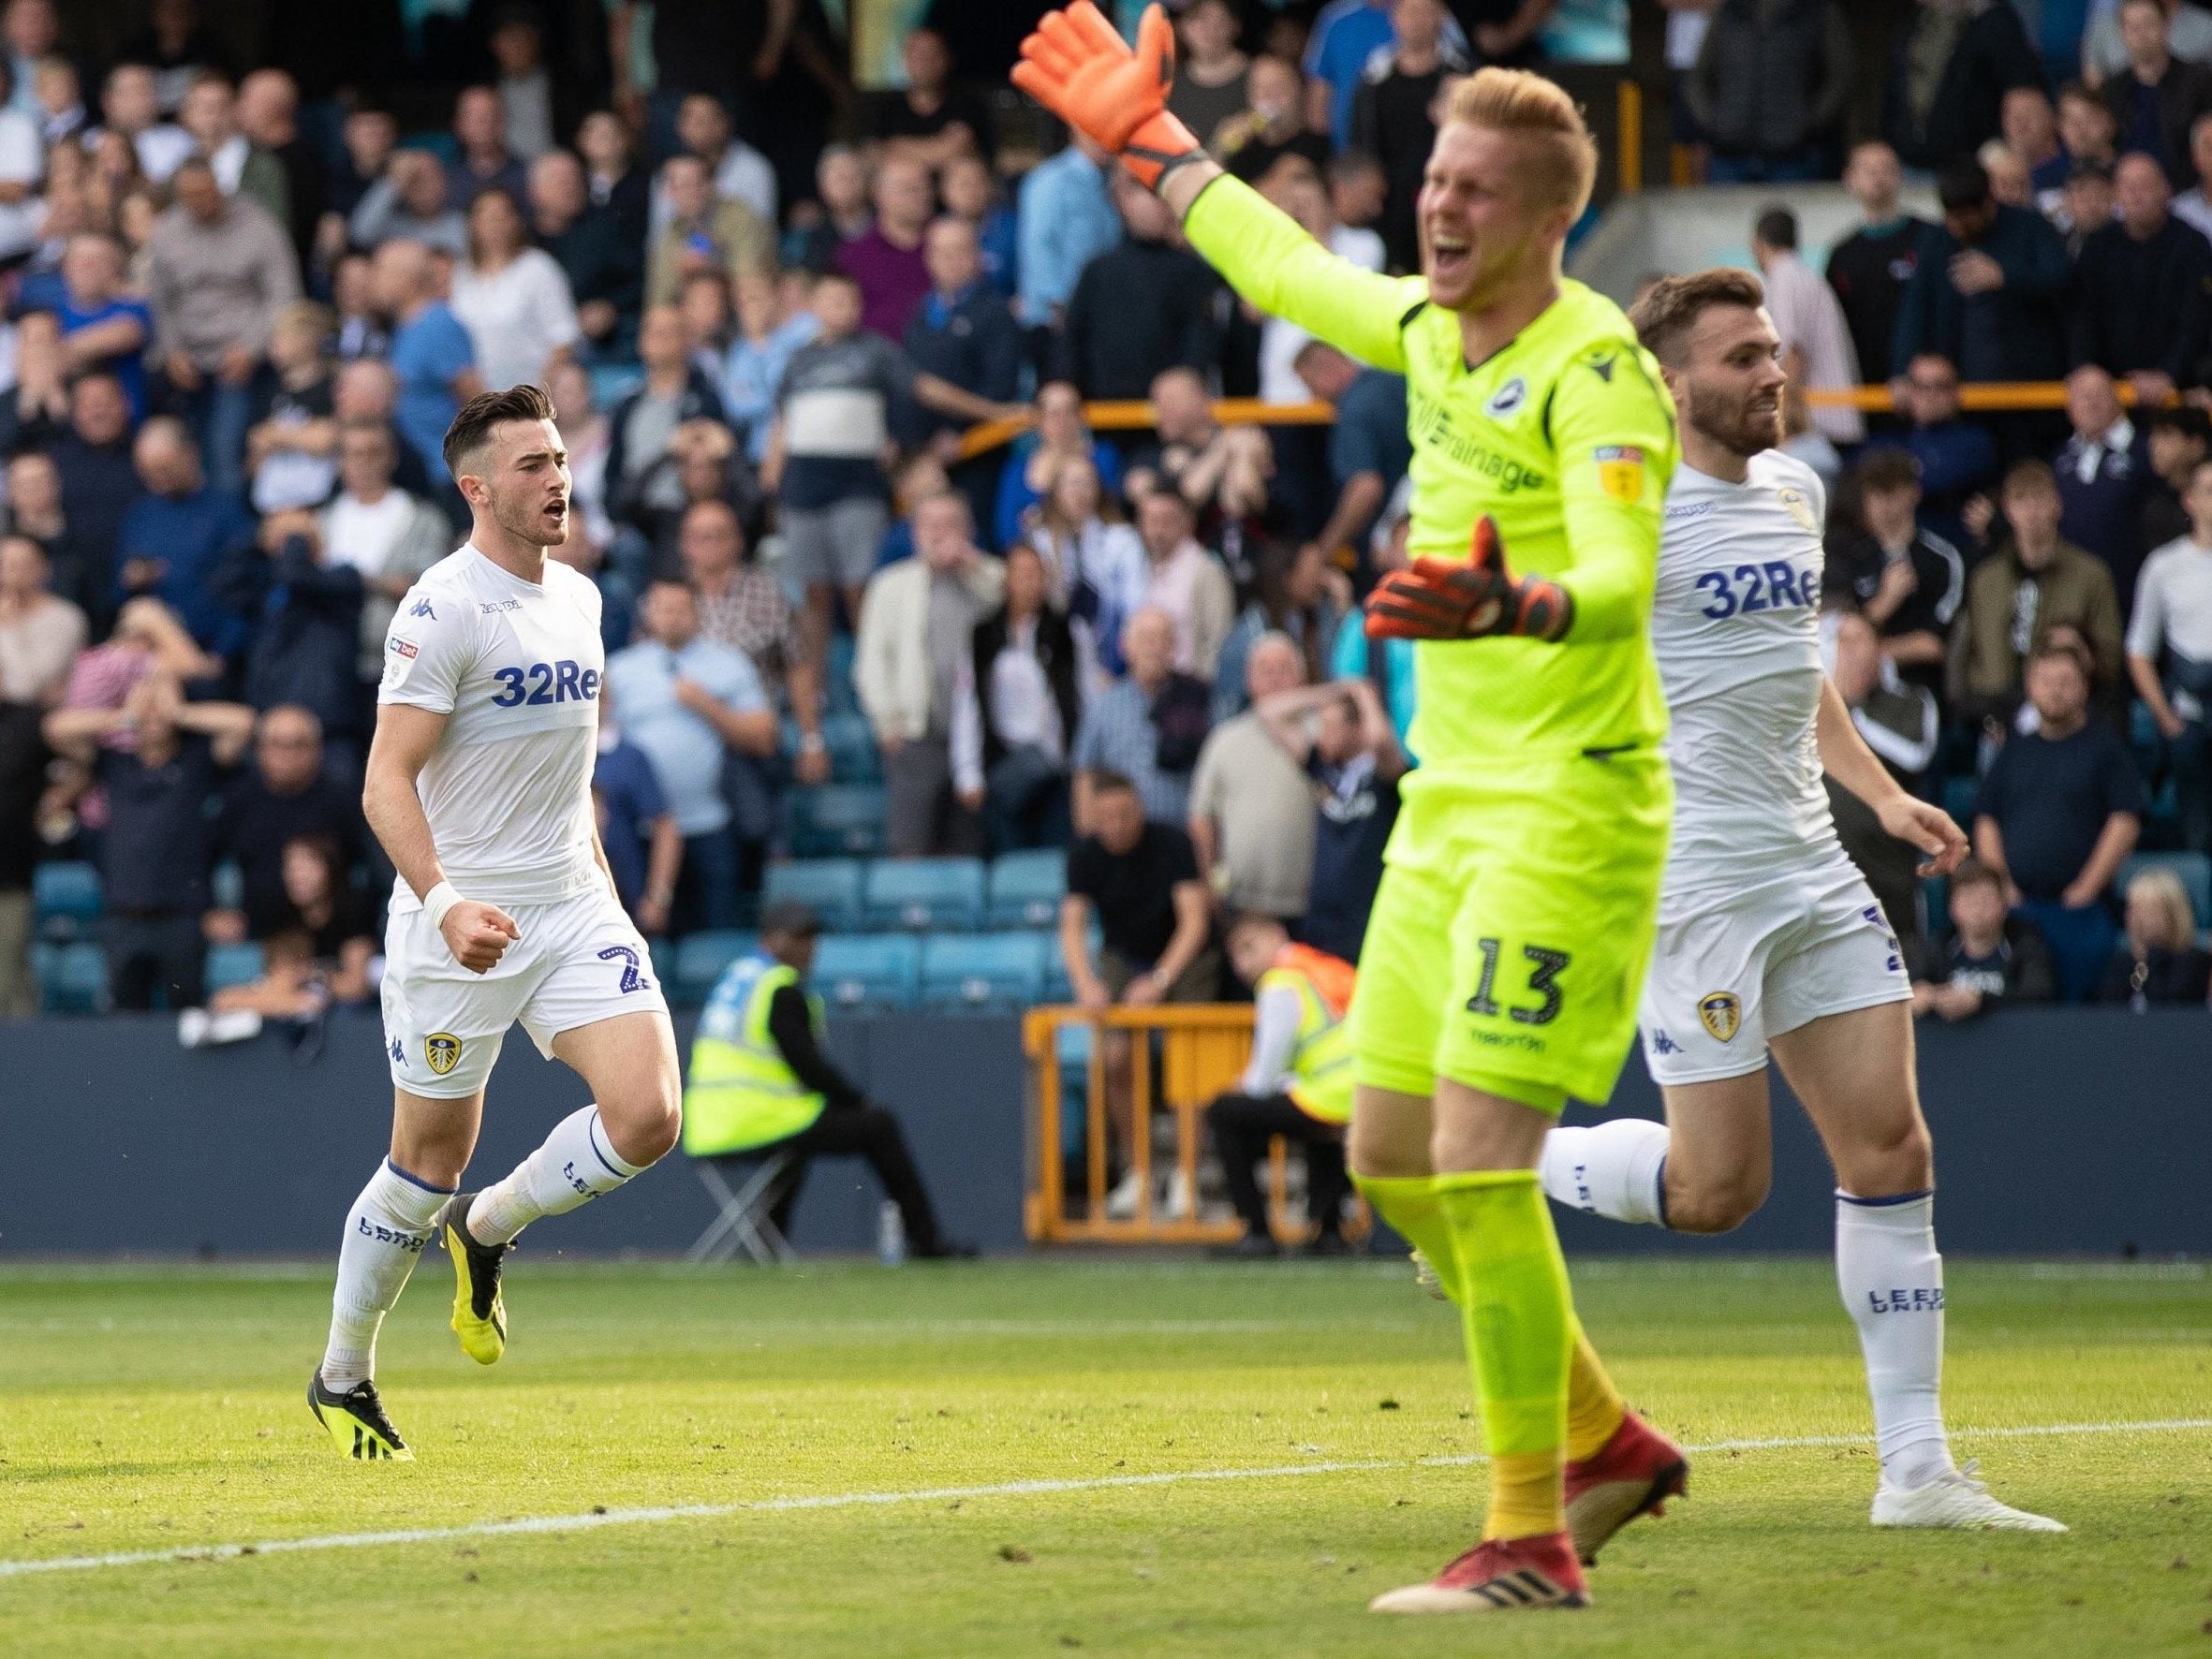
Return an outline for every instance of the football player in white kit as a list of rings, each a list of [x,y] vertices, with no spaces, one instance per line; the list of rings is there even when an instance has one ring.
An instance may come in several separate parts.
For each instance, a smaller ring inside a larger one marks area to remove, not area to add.
[[[675,1144],[681,1079],[670,1017],[644,942],[617,902],[589,798],[604,668],[598,593],[588,579],[546,555],[568,535],[570,478],[566,453],[544,392],[526,385],[472,399],[445,436],[444,457],[473,513],[469,542],[425,572],[401,602],[391,625],[364,791],[365,815],[399,874],[391,902],[381,1002],[396,1104],[390,1154],[357,1198],[345,1227],[328,1348],[308,1390],[311,1408],[347,1457],[408,1460],[414,1456],[385,1413],[373,1380],[376,1334],[423,1249],[442,1235],[458,1277],[452,1325],[466,1354],[485,1365],[499,1359],[507,1340],[499,1267],[515,1236],[534,1219],[573,1209],[635,1177]],[[509,1027],[519,1020],[540,1050],[580,1072],[595,1094],[507,1177],[478,1194],[458,1190],[478,1137],[486,1080]]]
[[[1871,1515],[1875,1525],[2065,1531],[2059,1523],[2004,1505],[1951,1460],[1939,1409],[1944,1288],[1932,1225],[1932,1148],[1916,1095],[1909,978],[1879,903],[1839,844],[1822,785],[1822,770],[1875,810],[1884,829],[1927,854],[1930,874],[1954,868],[1967,843],[1946,814],[1906,794],[1865,743],[1821,668],[1819,640],[1824,488],[1811,469],[1776,450],[1785,374],[1759,279],[1726,268],[1663,281],[1631,313],[1677,404],[1683,459],[1665,503],[1653,637],[1670,707],[1676,807],[1655,950],[1639,1016],[1646,1061],[1664,1095],[1666,1124],[1630,1118],[1551,1131],[1541,1171],[1556,1202],[1615,1219],[1711,1234],[1735,1227],[1762,1201],[1770,1182],[1769,1053],[1806,1108],[1836,1171],[1836,1268],[1842,1298],[1860,1330],[1881,1470]]]

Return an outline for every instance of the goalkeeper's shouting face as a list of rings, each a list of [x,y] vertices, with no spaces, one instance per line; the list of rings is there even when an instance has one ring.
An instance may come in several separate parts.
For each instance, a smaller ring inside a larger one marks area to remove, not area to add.
[[[1423,264],[1432,302],[1453,311],[1482,311],[1535,276],[1556,275],[1567,233],[1587,202],[1595,167],[1595,152],[1571,101],[1556,85],[1534,76],[1485,69],[1452,88],[1416,206]]]

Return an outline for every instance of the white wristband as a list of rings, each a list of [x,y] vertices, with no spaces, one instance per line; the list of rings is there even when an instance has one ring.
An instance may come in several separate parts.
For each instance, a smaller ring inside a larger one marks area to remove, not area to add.
[[[451,908],[464,900],[449,882],[441,880],[422,898],[422,907],[435,928],[442,928],[443,921]]]

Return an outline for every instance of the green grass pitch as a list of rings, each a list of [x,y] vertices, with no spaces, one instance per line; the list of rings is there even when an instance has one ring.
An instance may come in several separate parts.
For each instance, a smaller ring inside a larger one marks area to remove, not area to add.
[[[1998,1495],[2071,1521],[2068,1537],[1874,1533],[1865,1522],[1874,1475],[1856,1347],[1824,1262],[1577,1262],[1578,1302],[1624,1389],[1663,1427],[1707,1451],[1695,1460],[1689,1501],[1622,1535],[1593,1576],[1589,1612],[1389,1621],[1363,1611],[1371,1594],[1428,1575],[1469,1541],[1484,1485],[1455,1322],[1393,1262],[1235,1267],[1084,1257],[949,1268],[830,1265],[773,1272],[565,1263],[526,1251],[510,1277],[511,1350],[494,1371],[466,1362],[444,1328],[451,1278],[435,1255],[385,1330],[386,1397],[421,1460],[409,1467],[337,1460],[301,1399],[326,1317],[328,1270],[13,1268],[0,1272],[0,1650],[10,1655],[399,1653],[862,1655],[2212,1655],[2212,1285],[2202,1268],[1954,1263],[1946,1402],[1961,1456],[1979,1456]],[[23,1572],[23,1562],[450,1528],[430,1539]],[[623,1512],[686,1505],[713,1513],[639,1520]],[[534,1517],[561,1522],[546,1531],[479,1530]]]

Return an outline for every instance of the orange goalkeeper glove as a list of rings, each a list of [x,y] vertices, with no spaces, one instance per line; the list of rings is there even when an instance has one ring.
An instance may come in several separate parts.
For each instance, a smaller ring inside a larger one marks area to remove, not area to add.
[[[1556,583],[1538,578],[1512,579],[1506,569],[1495,521],[1485,515],[1476,524],[1469,563],[1458,564],[1425,557],[1416,560],[1409,569],[1386,574],[1366,600],[1364,630],[1368,638],[1450,640],[1512,635],[1556,642],[1567,634],[1574,616],[1571,595]]]
[[[1121,161],[1137,182],[1153,190],[1173,168],[1204,157],[1203,150],[1186,125],[1164,108],[1173,76],[1173,30],[1158,3],[1148,6],[1140,22],[1134,52],[1090,0],[1075,0],[1064,9],[1047,12],[1021,46],[1022,60],[1010,72],[1014,84]]]

